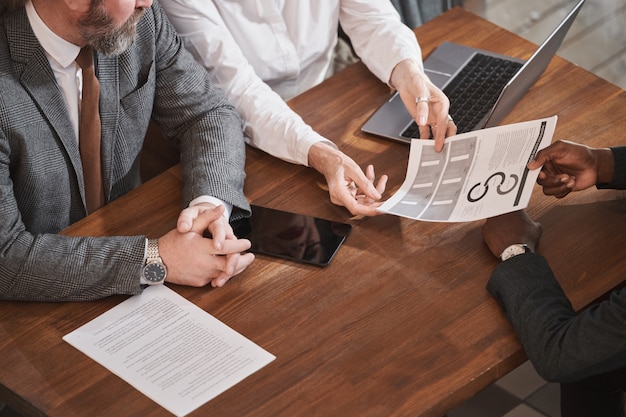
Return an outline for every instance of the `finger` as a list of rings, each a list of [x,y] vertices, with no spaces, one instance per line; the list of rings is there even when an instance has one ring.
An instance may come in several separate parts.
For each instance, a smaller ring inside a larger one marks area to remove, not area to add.
[[[215,278],[211,280],[211,285],[214,287],[222,287],[227,283],[229,279],[242,272],[254,261],[255,257],[252,253],[243,254],[237,258],[237,262],[233,269],[233,273],[229,274],[222,272]]]
[[[243,239],[226,239],[223,243],[222,248],[218,251],[212,251],[211,254],[216,255],[228,255],[240,253],[244,252],[250,249],[251,245],[250,240],[241,238]]]
[[[537,183],[541,185],[554,183],[556,178],[562,178],[564,174],[559,173],[552,163],[548,162],[542,166],[537,178]],[[560,180],[556,180],[556,182],[561,182]]]
[[[211,280],[211,286],[215,288],[220,288],[224,286],[228,281],[230,277],[225,275],[220,274],[220,276]]]
[[[536,159],[534,159],[527,164],[527,168],[530,170],[534,170],[542,167],[543,163],[540,161]]]
[[[376,208],[379,204],[374,203],[378,200],[374,200],[364,194],[354,195],[349,192],[347,188],[343,188],[340,192],[334,195],[331,195],[331,199],[335,204],[339,204],[343,206],[354,216],[372,216],[381,214],[377,212]]]
[[[220,271],[215,271],[217,272],[217,276],[212,279],[211,280],[211,286],[214,287],[221,287],[225,285],[232,276],[232,274],[229,274],[222,270],[218,270]]]
[[[380,195],[382,196],[386,188],[388,177],[387,175],[384,175],[380,177],[376,186],[376,188]]]
[[[388,179],[388,175],[383,175],[378,181],[375,186],[378,193],[381,197],[385,190]],[[364,194],[357,194],[356,198],[359,204],[363,205],[364,204],[372,205],[380,199],[373,199]],[[366,175],[370,181],[374,182],[375,176],[373,165],[369,165],[366,170]],[[377,207],[381,204],[376,204],[373,206]]]
[[[544,171],[540,171],[538,175],[537,182],[539,184],[541,184],[541,180],[542,181],[548,178],[548,176]]]
[[[377,184],[374,187],[374,182],[376,178],[375,173],[374,166],[370,164],[366,169],[366,176],[376,191],[376,192],[370,194],[365,196],[373,201],[378,200],[382,198],[382,194],[386,188],[386,184],[388,177],[387,175],[383,175],[379,180]]]
[[[220,251],[222,248],[226,239],[227,229],[231,227],[225,220],[224,216],[219,216],[222,218],[219,218],[209,224],[208,229],[211,233],[211,238],[214,246],[217,251]]]
[[[374,166],[371,164],[370,164],[366,167],[366,171],[365,174],[367,178],[370,182],[374,182],[375,178],[375,173]]]
[[[561,198],[568,194],[572,191],[575,184],[575,179],[570,179],[567,183],[555,182],[550,182],[543,186],[543,194],[550,196],[556,196],[557,198]]]
[[[356,167],[348,167],[347,172],[347,176],[352,178],[357,187],[356,193],[359,194],[359,193],[364,194],[373,199],[377,200],[381,198],[380,194],[376,188],[373,183],[375,177],[374,168],[370,163],[366,169],[367,174],[363,173],[360,168]],[[351,196],[353,200],[355,196]]]
[[[339,204],[343,206],[353,215],[361,215],[363,214],[359,208],[359,203],[356,199],[354,195],[351,194],[347,191],[341,193],[338,197]]]
[[[227,275],[232,276],[234,273],[236,269],[237,265],[239,261],[240,253],[235,253],[226,256],[226,262],[224,266],[224,271]]]
[[[248,266],[254,258],[253,254],[245,252],[247,253],[236,253],[226,256],[225,273],[231,276],[235,275],[240,272]],[[246,256],[251,255],[253,256]]]
[[[560,172],[558,168],[550,161],[546,161],[542,166],[542,172],[546,174],[548,177],[552,176],[556,176],[560,174]]]
[[[194,209],[188,208],[182,211],[179,215],[177,222],[177,231],[181,233],[186,233],[190,231],[192,227],[194,221],[197,217],[197,213]]]
[[[548,196],[553,196],[560,199],[566,196],[572,191],[570,188],[566,187],[554,187],[548,188],[544,187],[543,190],[544,194]]]
[[[448,121],[446,117],[442,120],[439,116],[436,121],[432,128],[433,134],[433,138],[435,141],[435,150],[440,151],[443,147],[443,143],[445,136]]]
[[[355,202],[349,212],[354,216],[366,216],[371,217],[383,214],[376,209],[383,204],[380,202],[372,202],[362,203],[358,200],[354,200]]]
[[[206,203],[203,203],[186,208],[181,212],[177,221],[177,230],[181,233],[185,233],[191,231],[193,227],[194,222],[198,217],[202,211],[208,210],[214,208],[215,206]]]
[[[234,231],[231,225],[228,221],[225,221],[224,224],[225,239],[235,239],[239,238],[234,234]]]
[[[228,261],[227,256],[213,256],[211,260],[212,266],[210,276],[214,276],[211,279],[211,285],[214,287],[221,287],[229,280],[232,275],[231,273],[227,272],[228,266],[227,268]]]
[[[553,176],[545,175],[541,177],[543,178],[538,178],[537,183],[544,187],[556,187],[567,186],[571,189],[574,185],[575,181],[575,177],[570,176],[566,174],[562,174]]]
[[[568,189],[566,190],[556,194],[554,194],[555,197],[559,199],[563,198],[568,195],[571,191],[572,190]]]
[[[177,230],[182,233],[192,232],[202,234],[206,231],[211,223],[223,216],[225,208],[221,205],[210,208],[206,206],[195,206],[184,209],[179,216],[177,223]]]
[[[416,106],[416,111],[415,120],[418,126],[423,127],[427,125],[427,123],[429,112],[429,94],[426,92],[422,92],[415,98]],[[422,130],[420,129],[420,135]]]
[[[430,125],[426,125],[422,126],[419,126],[419,131],[420,135],[419,138],[422,139],[431,139],[432,135],[432,130]]]
[[[534,159],[528,163],[528,169],[535,169],[545,165],[553,159],[550,151],[549,153],[550,148],[546,148],[537,152]]]
[[[444,136],[449,137],[453,136],[457,134],[457,127],[454,121],[450,118],[447,125],[446,134],[446,135]]]

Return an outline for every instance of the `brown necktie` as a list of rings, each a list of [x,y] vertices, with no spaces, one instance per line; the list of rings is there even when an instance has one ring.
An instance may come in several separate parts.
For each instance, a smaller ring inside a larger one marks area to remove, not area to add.
[[[93,51],[91,47],[87,46],[82,48],[76,60],[82,71],[83,84],[79,128],[79,147],[83,169],[87,212],[91,213],[104,204],[101,163],[101,125],[99,111],[99,103],[100,85],[94,70]]]

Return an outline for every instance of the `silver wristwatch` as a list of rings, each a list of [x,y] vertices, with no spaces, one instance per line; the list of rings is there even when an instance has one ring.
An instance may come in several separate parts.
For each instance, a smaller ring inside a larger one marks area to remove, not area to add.
[[[518,255],[526,253],[533,252],[527,244],[514,244],[509,246],[504,250],[500,256],[500,260],[504,261]]]
[[[161,284],[164,282],[167,275],[167,269],[160,256],[158,246],[158,239],[148,239],[147,248],[147,257],[146,262],[143,268],[142,275],[148,285],[154,285]]]

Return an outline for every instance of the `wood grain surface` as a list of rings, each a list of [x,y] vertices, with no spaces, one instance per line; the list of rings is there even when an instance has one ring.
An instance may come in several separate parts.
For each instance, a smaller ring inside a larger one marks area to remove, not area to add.
[[[279,161],[248,147],[246,193],[252,203],[352,223],[353,231],[329,267],[321,268],[260,256],[246,271],[220,289],[171,286],[177,292],[275,355],[278,359],[195,411],[190,416],[265,417],[324,416],[439,417],[523,362],[526,358],[503,314],[484,288],[496,260],[481,241],[481,222],[443,224],[421,222],[385,215],[369,218],[351,218],[346,210],[331,204],[320,173]],[[167,412],[131,386],[61,340],[62,336],[126,299],[118,296],[90,303],[0,303],[0,399],[27,416],[81,417],[86,416],[169,416]],[[625,192],[588,190],[561,200],[544,197],[536,186],[528,211],[546,230],[538,251],[546,256],[577,309],[584,306],[623,282],[626,215]],[[388,197],[404,180],[409,147],[359,132],[366,118],[390,96],[389,87],[374,78],[360,62],[289,102],[304,119],[363,166],[372,162],[378,173],[390,175]],[[626,127],[626,92],[558,57],[504,122],[514,122],[558,114],[556,138],[570,139],[596,146],[621,145]],[[174,227],[180,207],[181,175],[176,166],[64,231],[70,235],[116,235],[139,234],[157,236]],[[444,39],[527,58],[534,48],[531,43],[463,10],[455,8],[416,30],[425,56]]]

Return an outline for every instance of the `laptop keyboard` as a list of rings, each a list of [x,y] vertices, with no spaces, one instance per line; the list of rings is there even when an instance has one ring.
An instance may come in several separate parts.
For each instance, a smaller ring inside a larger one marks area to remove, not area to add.
[[[450,100],[450,114],[457,126],[457,133],[463,133],[474,130],[476,125],[492,108],[504,87],[522,65],[521,63],[477,53],[457,75],[453,81],[442,90]],[[402,137],[413,138],[420,138],[418,125],[414,122],[402,132]]]

